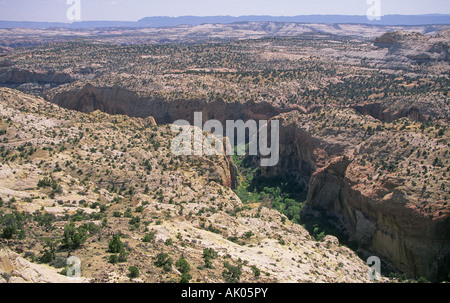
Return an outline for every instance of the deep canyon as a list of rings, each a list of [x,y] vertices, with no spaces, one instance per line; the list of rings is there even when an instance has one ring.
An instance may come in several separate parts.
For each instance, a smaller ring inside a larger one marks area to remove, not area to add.
[[[193,123],[193,112],[202,112],[204,121],[215,118],[223,123],[227,120],[280,120],[280,161],[277,166],[261,168],[261,173],[265,176],[274,176],[295,175],[299,184],[299,188],[307,190],[306,207],[303,211],[317,215],[324,214],[334,217],[338,225],[351,239],[357,242],[359,248],[371,255],[376,255],[388,264],[409,275],[417,278],[422,276],[432,281],[447,280],[450,276],[450,217],[444,215],[430,216],[415,208],[412,198],[399,189],[402,184],[401,178],[382,181],[376,191],[361,185],[361,181],[355,171],[358,166],[358,155],[370,152],[370,143],[360,144],[367,139],[363,133],[344,129],[337,135],[330,136],[324,131],[314,131],[312,115],[321,109],[280,108],[269,103],[242,102],[228,103],[222,100],[207,101],[198,99],[182,100],[153,99],[119,87],[97,87],[87,85],[77,91],[67,91],[48,97],[48,101],[69,109],[85,112],[92,112],[98,110],[111,114],[119,114],[143,118],[153,117],[158,124],[169,124],[179,119],[183,119]],[[348,118],[361,116],[359,112],[381,119],[379,105],[347,109]],[[412,120],[421,120],[421,114],[414,110],[403,113]],[[231,163],[229,175],[232,179],[228,185],[236,184],[236,171]],[[392,115],[388,118],[397,119],[401,117]]]

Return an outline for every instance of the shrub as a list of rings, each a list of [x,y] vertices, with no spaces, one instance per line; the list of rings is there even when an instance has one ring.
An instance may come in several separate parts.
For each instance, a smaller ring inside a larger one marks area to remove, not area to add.
[[[180,259],[179,258],[175,264],[175,265],[180,272],[183,273],[189,273],[190,271],[190,266],[186,259],[182,257]]]
[[[130,209],[127,209],[124,213],[124,217],[128,218],[132,218],[133,217]]]
[[[124,250],[124,246],[121,240],[119,235],[114,235],[112,239],[110,241],[108,246],[109,250],[109,252],[114,253],[119,253],[123,251]]]
[[[118,263],[123,263],[127,261],[127,257],[128,255],[123,248],[122,252],[121,250],[118,256]]]
[[[429,283],[429,282],[425,277],[421,277],[416,281],[419,283]]]
[[[119,258],[118,255],[114,254],[113,254],[111,255],[110,256],[108,262],[112,264],[115,264],[119,262]]]
[[[132,217],[129,222],[129,224],[135,228],[139,228],[141,219],[139,218],[141,217],[136,216],[134,217]]]
[[[240,279],[241,273],[242,275],[241,265],[237,266],[232,266],[228,261],[223,263],[225,268],[222,273],[222,276],[227,283],[238,283]]]
[[[58,243],[55,239],[46,238],[45,240],[44,238],[44,250],[42,255],[39,259],[39,262],[44,263],[49,263],[56,259],[56,251]]]
[[[91,235],[96,234],[98,234],[101,230],[101,228],[99,226],[92,222],[84,224],[81,227],[91,234]]]
[[[139,269],[135,266],[130,266],[128,270],[129,270],[129,275],[128,275],[131,279],[136,278],[139,276]]]
[[[42,213],[40,211],[36,211],[33,215],[34,220],[41,226],[44,226],[47,231],[50,231],[52,228],[52,224],[54,220],[55,222],[55,216],[52,214],[46,212]]]
[[[140,213],[143,212],[143,206],[140,206],[136,207],[135,211]]]
[[[17,231],[15,227],[16,226],[7,226],[3,228],[3,231],[1,237],[4,239],[11,239]]]
[[[148,233],[147,233],[142,240],[142,241],[146,243],[153,242],[155,238],[156,231],[152,231]]]
[[[189,283],[189,282],[192,278],[192,276],[188,273],[183,273],[181,277],[180,283]]]
[[[86,241],[87,237],[87,230],[81,226],[77,229],[76,230],[75,225],[72,221],[64,228],[64,232],[62,242],[63,246],[68,249],[73,250],[78,248]]]
[[[244,234],[244,238],[248,239],[252,237],[253,236],[254,236],[253,232],[251,231],[249,231]]]
[[[190,271],[190,266],[186,259],[184,258],[180,258],[175,264],[175,265],[182,275],[181,278],[180,283],[188,283],[192,277],[191,276],[189,273]]]
[[[156,258],[155,266],[160,267],[161,267],[166,271],[170,271],[171,267],[173,263],[173,260],[169,257],[167,253],[159,253]]]
[[[255,278],[259,277],[261,273],[259,269],[258,269],[254,264],[251,268],[254,274]]]
[[[51,187],[54,181],[51,179],[47,177],[43,177],[45,178],[39,180],[37,186],[39,188]]]
[[[49,265],[54,267],[57,268],[63,268],[67,266],[67,259],[63,257],[59,256],[58,255],[55,259],[50,262],[49,261]]]
[[[205,248],[203,252],[203,256],[205,263],[205,267],[208,268],[214,268],[212,264],[211,259],[215,259],[218,256],[216,251],[212,248]]]

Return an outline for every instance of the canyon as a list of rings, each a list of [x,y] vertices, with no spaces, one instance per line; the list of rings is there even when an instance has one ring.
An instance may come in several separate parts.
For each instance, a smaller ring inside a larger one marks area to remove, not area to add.
[[[19,40],[31,47],[21,48],[12,44],[10,33],[2,30],[5,54],[0,58],[0,82],[2,89],[4,185],[0,190],[3,199],[12,201],[11,193],[19,192],[22,199],[29,200],[28,191],[44,196],[43,189],[34,189],[39,174],[56,174],[63,185],[63,199],[46,198],[20,207],[30,209],[36,203],[64,216],[57,203],[68,207],[75,200],[106,205],[114,225],[105,223],[108,233],[129,225],[123,217],[113,217],[113,210],[122,211],[131,206],[145,208],[143,219],[155,220],[150,227],[158,229],[160,241],[150,248],[155,251],[170,247],[162,242],[180,236],[179,245],[170,252],[182,256],[186,251],[200,265],[202,248],[212,246],[236,259],[264,265],[264,270],[277,276],[263,278],[267,281],[368,281],[362,274],[367,267],[340,243],[348,243],[363,258],[378,256],[384,264],[415,279],[423,277],[433,282],[450,280],[449,134],[448,61],[449,30],[446,26],[394,27],[361,27],[357,25],[304,25],[284,23],[250,23],[167,28],[152,36],[156,29],[121,29],[111,35],[93,30],[80,30],[81,42],[63,37],[67,30],[29,30]],[[250,204],[242,203],[234,192],[248,176],[241,175],[234,157],[207,158],[179,158],[169,154],[170,124],[179,119],[194,123],[194,112],[202,112],[204,121],[213,119],[225,124],[227,120],[278,120],[280,124],[280,162],[274,167],[257,167],[258,157],[243,157],[255,166],[255,177],[295,179],[296,192],[303,194],[301,216],[327,221],[346,237],[338,240],[329,235],[326,241],[313,241],[302,225],[287,222],[285,216],[272,209],[270,198]],[[330,267],[325,257],[306,270],[297,264],[311,259],[293,261],[299,253],[320,253],[319,247],[333,256],[333,265],[354,273],[344,279],[340,270]],[[27,159],[22,145],[23,139],[33,143],[45,161],[56,155],[65,168]],[[100,270],[106,262],[84,250],[93,267],[85,269],[100,282],[117,279]],[[127,236],[136,254],[132,261],[149,260],[139,241],[142,230],[132,228]],[[101,255],[98,245],[106,246],[105,231],[89,246]],[[189,251],[182,240],[192,234],[199,236],[206,246],[190,241]],[[148,281],[163,281],[162,275],[151,268]],[[279,272],[271,261],[272,250],[283,265]],[[13,173],[14,167],[22,169],[17,176],[26,176],[23,182]],[[209,280],[218,281],[217,272],[210,272]],[[74,183],[80,188],[77,193],[70,191]],[[257,240],[250,232],[257,226]],[[348,259],[357,264],[355,269],[348,265]],[[18,160],[10,155],[16,148]],[[202,272],[196,272],[197,279],[202,279]],[[222,34],[231,30],[236,36]],[[193,31],[181,35],[187,27]],[[211,43],[210,37],[221,41]]]
[[[366,170],[358,166],[357,157],[368,152],[368,147],[361,146],[367,143],[362,132],[353,130],[342,130],[337,133],[313,130],[315,122],[311,120],[311,112],[321,111],[317,107],[308,112],[304,110],[280,109],[266,103],[226,103],[222,101],[207,102],[206,100],[151,100],[120,88],[98,88],[88,85],[76,92],[70,91],[55,95],[51,102],[66,108],[84,112],[91,112],[99,110],[112,114],[118,114],[144,118],[152,116],[158,124],[169,124],[182,118],[193,123],[193,112],[203,112],[203,120],[217,119],[223,123],[227,120],[280,120],[280,163],[274,167],[261,167],[262,175],[267,177],[295,175],[298,182],[299,189],[307,191],[306,207],[303,212],[321,216],[325,212],[327,216],[336,217],[337,226],[358,244],[359,249],[378,256],[388,264],[415,277],[425,277],[430,280],[444,280],[449,277],[450,259],[450,212],[448,208],[437,206],[432,212],[440,215],[429,215],[418,210],[416,205],[420,202],[404,192],[400,188],[404,180],[400,177],[383,180],[378,188],[372,189],[367,186],[361,186],[361,179],[349,168],[355,168],[360,171]],[[230,164],[226,185],[237,184],[236,168]],[[365,112],[359,108],[345,110],[346,117],[362,120],[358,112]],[[412,114],[408,111],[404,116],[419,121],[420,113]],[[402,116],[389,117],[394,121]],[[371,148],[381,148],[375,144]]]

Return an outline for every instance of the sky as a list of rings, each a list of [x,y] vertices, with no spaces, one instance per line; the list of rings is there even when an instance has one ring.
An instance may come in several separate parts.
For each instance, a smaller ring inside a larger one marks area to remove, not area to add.
[[[67,16],[67,11],[74,5],[66,2],[80,1],[80,21],[136,21],[144,17],[159,16],[204,16],[227,15],[231,16],[256,15],[288,16],[318,14],[357,15],[366,15],[372,1],[380,1],[381,15],[396,14],[414,15],[421,14],[450,14],[450,0],[0,0],[0,20],[11,21],[68,22],[72,22]]]

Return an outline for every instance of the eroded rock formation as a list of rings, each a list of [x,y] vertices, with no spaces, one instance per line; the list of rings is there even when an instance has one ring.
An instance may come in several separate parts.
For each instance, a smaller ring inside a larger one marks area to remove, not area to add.
[[[298,110],[287,113],[266,103],[236,103],[228,104],[221,101],[207,102],[203,100],[179,100],[171,101],[159,99],[152,100],[121,88],[96,88],[87,84],[81,91],[56,94],[52,101],[64,107],[86,112],[100,110],[113,114],[123,114],[144,118],[152,115],[158,123],[170,123],[182,118],[192,123],[194,112],[202,112],[204,119],[216,119],[220,121],[243,119],[277,119],[281,120],[280,135],[280,161],[277,166],[262,168],[262,174],[266,176],[295,175],[299,183],[299,190],[308,190],[306,211],[321,210],[338,219],[339,225],[361,248],[375,254],[388,263],[416,278],[422,276],[432,280],[448,279],[450,264],[450,214],[447,210],[438,217],[431,217],[417,210],[414,200],[400,189],[402,182],[401,178],[385,180],[373,188],[361,185],[362,180],[348,168],[357,166],[357,157],[361,152],[360,145],[365,135],[350,129],[331,130],[323,129],[318,132],[313,130],[316,124],[307,115]],[[237,171],[231,160],[227,159],[217,170],[209,172],[212,180],[231,187],[236,187]],[[356,108],[359,112],[370,115],[378,119],[394,119],[398,116],[385,113],[381,105],[374,104]],[[421,114],[411,109],[407,112],[398,114],[417,120],[422,120]]]

